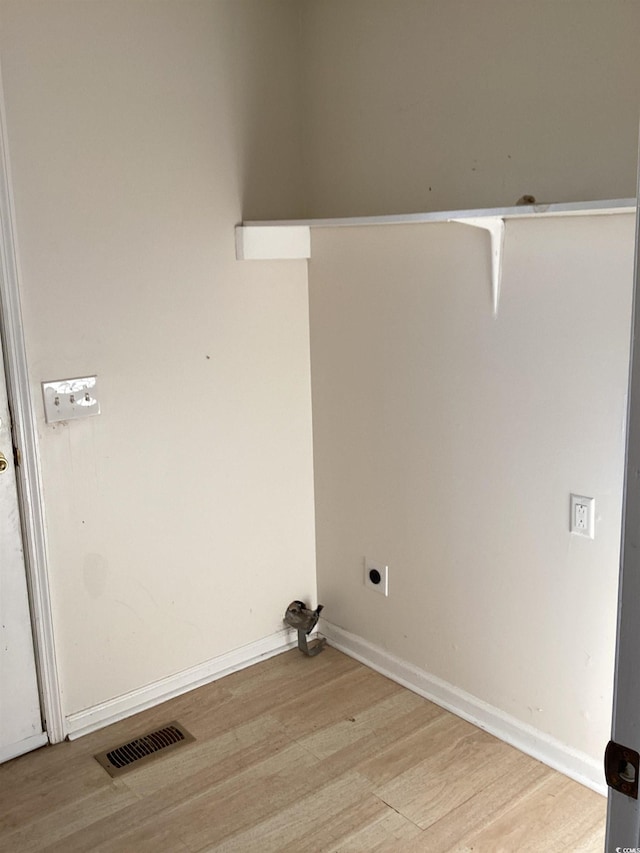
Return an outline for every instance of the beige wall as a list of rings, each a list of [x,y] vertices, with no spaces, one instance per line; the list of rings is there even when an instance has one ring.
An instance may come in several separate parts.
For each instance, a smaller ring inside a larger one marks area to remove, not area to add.
[[[640,2],[625,0],[379,0],[306,0],[303,5],[302,29],[305,61],[305,149],[308,216],[345,216],[512,205],[525,193],[547,202],[634,196],[640,92]]]
[[[498,318],[492,317],[487,234],[455,224],[314,230],[310,288],[318,587],[328,620],[599,761],[609,735],[615,630],[633,250],[633,215],[508,222],[502,291]],[[570,492],[595,497],[597,522],[594,541],[568,533]],[[390,565],[390,595],[387,599],[363,587],[364,555]]]
[[[287,216],[299,210],[300,145],[297,110],[297,9],[291,0],[234,0],[230,2],[2,2],[0,45],[20,247],[22,298],[32,389],[37,413],[49,539],[55,626],[66,713],[75,712],[279,631],[284,608],[293,597],[315,597],[307,295],[305,263],[238,263],[234,257],[234,225],[245,216]],[[39,382],[96,372],[99,378],[102,414],[96,419],[56,426],[44,425]]]

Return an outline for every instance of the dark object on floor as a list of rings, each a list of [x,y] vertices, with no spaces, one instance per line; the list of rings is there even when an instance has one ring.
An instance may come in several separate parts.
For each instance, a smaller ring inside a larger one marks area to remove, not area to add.
[[[133,769],[178,747],[192,742],[196,739],[179,723],[174,721],[162,727],[121,745],[94,756],[104,769],[113,777]]]
[[[324,647],[327,641],[323,638],[314,640],[310,643],[307,642],[307,636],[317,624],[323,605],[318,605],[315,611],[307,609],[305,603],[296,599],[288,607],[285,613],[284,620],[287,625],[297,630],[298,634],[298,647],[306,656],[313,656],[318,654]]]

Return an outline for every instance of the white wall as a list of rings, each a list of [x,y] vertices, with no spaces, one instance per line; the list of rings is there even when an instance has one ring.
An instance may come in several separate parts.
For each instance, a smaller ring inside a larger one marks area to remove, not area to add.
[[[492,317],[487,234],[456,224],[314,230],[310,277],[318,590],[330,621],[598,761],[609,736],[615,629],[633,249],[633,215],[508,222],[502,292],[498,318]],[[594,541],[568,533],[570,492],[595,497],[597,521]],[[390,596],[386,599],[363,587],[364,555],[390,565]]]
[[[293,597],[315,598],[315,584],[306,267],[304,263],[238,263],[234,257],[234,225],[244,217],[294,215],[299,206],[300,152],[297,105],[297,8],[292,0],[48,2],[2,1],[0,43],[20,247],[22,298],[32,387],[38,421],[50,549],[50,574],[65,713],[76,712],[281,630],[283,610]],[[96,372],[100,380],[102,415],[89,421],[47,427],[44,422],[39,382]]]
[[[640,88],[640,3],[627,0],[481,0],[306,0],[302,7],[305,84],[304,144],[308,216],[344,216],[512,205],[525,193],[547,202],[634,196]]]

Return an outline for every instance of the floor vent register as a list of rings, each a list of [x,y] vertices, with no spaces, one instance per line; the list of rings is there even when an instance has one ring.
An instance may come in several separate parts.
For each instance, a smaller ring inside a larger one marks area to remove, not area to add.
[[[115,777],[165,755],[171,751],[196,740],[180,723],[173,721],[160,728],[106,751],[93,756],[111,776]]]

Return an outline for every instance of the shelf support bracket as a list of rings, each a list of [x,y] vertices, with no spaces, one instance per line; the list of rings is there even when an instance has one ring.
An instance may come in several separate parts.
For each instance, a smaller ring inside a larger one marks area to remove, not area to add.
[[[261,226],[256,224],[246,226],[237,226],[235,230],[236,246],[236,259],[241,260],[264,260],[309,259],[311,255],[310,234],[310,227],[306,225],[287,225],[281,226],[273,225]]]
[[[505,231],[505,223],[503,217],[482,217],[451,219],[449,221],[487,230],[490,236],[491,260],[491,273],[492,295],[493,317],[497,317],[499,304],[502,273],[503,254]]]

